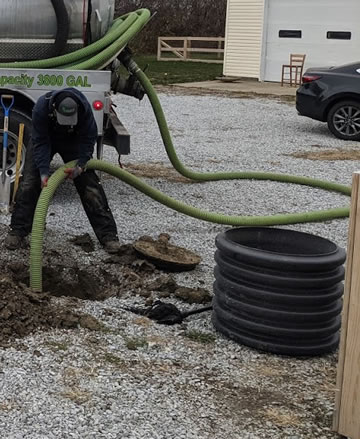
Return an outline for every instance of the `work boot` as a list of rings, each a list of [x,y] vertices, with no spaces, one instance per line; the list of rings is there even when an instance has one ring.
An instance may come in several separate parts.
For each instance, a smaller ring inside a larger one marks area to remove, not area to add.
[[[6,237],[5,240],[5,247],[10,250],[16,250],[24,247],[24,238],[16,234],[10,232]]]
[[[118,252],[119,251],[121,246],[118,240],[111,240],[106,242],[103,245],[105,251],[110,254],[114,254]]]

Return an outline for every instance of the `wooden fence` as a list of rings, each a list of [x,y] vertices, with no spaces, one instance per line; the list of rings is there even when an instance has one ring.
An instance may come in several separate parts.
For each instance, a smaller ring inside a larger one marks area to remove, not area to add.
[[[224,48],[225,38],[221,37],[158,37],[158,46],[157,61],[186,61],[212,63],[223,63]],[[217,47],[196,47],[200,41],[202,45],[216,45]],[[204,55],[201,57],[196,58],[191,55],[195,53]],[[171,54],[171,56],[164,56],[165,52]],[[214,58],[208,57],[210,55],[216,56]],[[175,46],[169,43],[176,44]]]

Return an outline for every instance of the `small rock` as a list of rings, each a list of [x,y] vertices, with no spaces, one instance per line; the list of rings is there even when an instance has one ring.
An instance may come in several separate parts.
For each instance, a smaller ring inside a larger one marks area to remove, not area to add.
[[[207,303],[211,302],[212,298],[210,294],[207,290],[202,288],[198,288],[194,289],[186,287],[180,287],[182,288],[178,288],[175,292],[175,296],[190,304],[200,304]]]
[[[162,291],[160,292],[156,295],[160,298],[166,298],[170,297],[170,292],[168,291]]]
[[[154,299],[152,295],[151,296],[147,298],[145,302],[145,306],[152,306],[154,301]]]
[[[70,242],[77,246],[80,246],[84,251],[89,253],[94,251],[95,247],[93,242],[89,234],[87,233],[82,235],[76,236],[70,239]]]
[[[176,282],[173,277],[169,276],[161,276],[150,282],[147,286],[150,290],[155,291],[159,291],[161,292],[166,291],[170,293],[174,293],[178,286]]]
[[[140,296],[142,297],[149,298],[151,296],[152,292],[146,289],[141,289],[139,293]]]
[[[96,318],[90,315],[84,315],[80,317],[79,323],[81,327],[87,329],[96,331],[100,329],[102,325],[101,324]]]

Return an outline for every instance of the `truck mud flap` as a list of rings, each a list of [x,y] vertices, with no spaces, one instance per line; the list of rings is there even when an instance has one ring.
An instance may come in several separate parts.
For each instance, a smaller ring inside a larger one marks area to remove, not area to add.
[[[110,113],[108,115],[106,123],[104,129],[104,144],[109,145],[115,147],[119,155],[126,155],[130,153],[130,135],[124,126],[118,118],[115,112],[111,109]]]

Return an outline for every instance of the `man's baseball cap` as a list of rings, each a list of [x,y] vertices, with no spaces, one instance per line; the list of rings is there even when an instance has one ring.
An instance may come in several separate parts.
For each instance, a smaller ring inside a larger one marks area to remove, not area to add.
[[[72,126],[77,125],[78,121],[78,105],[74,99],[68,96],[64,97],[58,96],[55,101],[55,113],[57,121],[59,125],[63,125]]]

